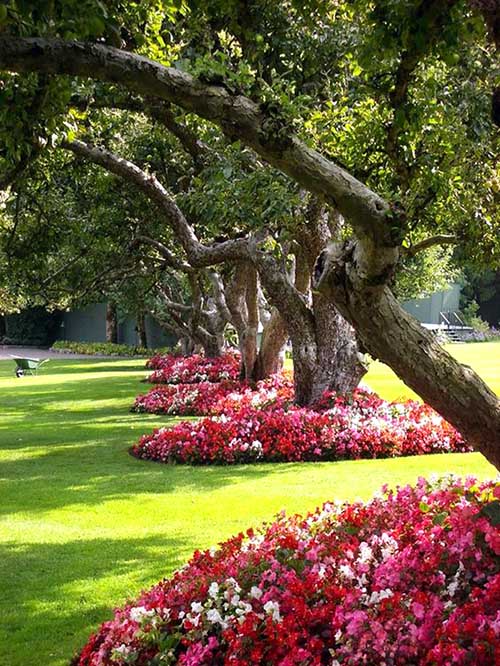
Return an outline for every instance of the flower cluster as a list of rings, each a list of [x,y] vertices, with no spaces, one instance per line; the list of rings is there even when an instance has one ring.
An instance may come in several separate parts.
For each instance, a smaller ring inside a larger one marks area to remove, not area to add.
[[[252,386],[248,383],[226,380],[219,382],[206,382],[162,385],[153,387],[148,393],[137,397],[131,411],[173,415],[192,415],[199,416],[208,415],[227,414],[245,406],[252,406],[261,408],[278,404],[284,405],[293,401],[293,382],[284,375],[275,375]]]
[[[215,413],[217,405],[228,395],[235,391],[239,391],[242,383],[229,380],[221,382],[206,382],[179,384],[170,384],[154,386],[146,395],[138,395],[130,411],[174,415],[191,415],[200,416]]]
[[[431,483],[421,478],[415,487],[406,486],[393,493],[385,488],[382,495],[365,504],[327,504],[306,518],[281,516],[267,527],[236,536],[215,549],[195,553],[188,565],[121,609],[93,635],[73,662],[74,666],[144,666],[157,663],[169,666],[208,666],[216,664],[283,666],[358,666],[362,664],[393,664],[399,666],[498,666],[500,653],[500,534],[498,528],[500,482],[479,484],[472,479],[462,481],[450,477]]]
[[[231,393],[222,400],[221,416],[203,418],[196,423],[182,422],[171,428],[161,428],[143,437],[131,452],[139,458],[167,462],[194,464],[231,464],[259,462],[331,461],[344,459],[377,458],[470,450],[457,431],[428,406],[415,402],[389,403],[370,393],[358,390],[350,397],[327,395],[318,405],[323,411],[293,406],[280,399],[264,408],[250,401],[232,405]]]
[[[240,372],[240,361],[238,353],[227,352],[218,357],[211,358],[196,354],[187,357],[170,354],[152,357],[145,366],[155,371],[148,378],[149,383],[166,384],[179,384],[205,382],[218,382],[226,380],[237,380]]]

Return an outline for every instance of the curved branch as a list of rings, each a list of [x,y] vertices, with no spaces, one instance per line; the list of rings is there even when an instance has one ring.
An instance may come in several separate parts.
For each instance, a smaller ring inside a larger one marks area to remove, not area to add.
[[[454,235],[439,234],[423,240],[407,248],[403,248],[404,255],[409,256],[413,256],[420,252],[437,245],[453,245],[458,243],[459,239]]]
[[[131,162],[99,147],[91,146],[81,141],[76,140],[71,142],[63,142],[60,146],[83,157],[134,184],[145,193],[147,197],[157,205],[164,215],[176,235],[179,239],[191,265],[197,267],[203,267],[230,260],[248,259],[249,249],[249,241],[245,239],[239,239],[231,240],[210,246],[206,246],[200,243],[192,228],[165,188],[156,178],[153,174],[148,174]]]
[[[389,206],[383,199],[349,173],[309,147],[292,134],[278,139],[284,128],[283,124],[269,116],[253,101],[241,95],[231,94],[225,87],[206,84],[181,71],[163,66],[144,57],[100,44],[91,44],[53,39],[1,36],[0,41],[0,67],[19,72],[36,71],[87,77],[120,84],[138,93],[172,102],[219,125],[228,137],[241,140],[276,167],[286,173],[312,192],[319,193],[334,201],[337,208],[354,226],[359,236],[369,238],[376,245],[394,244],[391,234],[391,225],[387,217]]]
[[[194,269],[187,263],[180,260],[161,242],[146,236],[140,235],[133,240],[132,245],[136,245],[142,243],[150,246],[154,248],[158,251],[165,261],[166,265],[186,273],[192,272]]]
[[[140,99],[127,95],[110,94],[102,94],[97,97],[83,97],[75,95],[70,99],[70,104],[80,110],[97,109],[117,109],[147,115],[154,121],[162,125],[178,139],[184,149],[192,158],[195,163],[201,167],[212,152],[212,148],[198,138],[194,132],[186,125],[177,120],[170,104],[161,100],[149,98]]]

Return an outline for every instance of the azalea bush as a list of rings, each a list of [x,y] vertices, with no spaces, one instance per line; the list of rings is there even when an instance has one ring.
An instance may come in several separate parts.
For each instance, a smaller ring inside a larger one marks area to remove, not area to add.
[[[226,380],[238,380],[240,372],[240,360],[239,355],[233,352],[227,352],[218,357],[207,357],[197,354],[185,357],[173,354],[157,355],[148,360],[146,367],[155,371],[148,378],[148,382],[160,384],[180,384],[204,382],[218,382]]]
[[[252,386],[248,383],[229,380],[218,382],[205,382],[181,384],[168,384],[153,387],[146,395],[138,395],[130,411],[174,415],[192,415],[201,416],[209,414],[217,414],[228,413],[241,407],[250,405],[262,408],[270,404],[284,404],[293,400],[293,383],[290,378],[283,375],[275,375]]]
[[[500,536],[499,528],[500,483],[478,483],[472,479],[462,481],[450,477],[433,483],[420,479],[415,487],[406,486],[394,492],[388,490],[368,503],[329,504],[304,518],[279,516],[272,524],[234,537],[214,549],[196,553],[186,567],[115,612],[114,617],[99,628],[73,662],[74,666],[117,666],[134,665],[207,666],[229,664],[237,666],[357,666],[361,664],[407,666],[498,666],[500,651]]]
[[[171,428],[160,428],[142,438],[132,449],[132,453],[139,458],[173,463],[204,464],[230,464],[262,462],[329,461],[346,459],[377,458],[470,450],[457,431],[428,406],[412,401],[404,403],[388,403],[375,395],[358,389],[350,397],[326,395],[318,406],[322,411],[289,405],[279,400],[262,408],[253,404],[239,404],[233,409],[225,409],[220,416],[204,418],[197,422],[182,422]]]

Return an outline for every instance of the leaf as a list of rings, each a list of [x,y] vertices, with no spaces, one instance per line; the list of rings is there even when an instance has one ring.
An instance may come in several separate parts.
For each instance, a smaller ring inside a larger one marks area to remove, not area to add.
[[[433,525],[442,525],[445,521],[448,516],[448,512],[444,511],[440,513],[439,513],[434,516],[432,521]]]
[[[484,506],[481,510],[479,515],[486,517],[489,522],[496,527],[500,526],[500,500],[494,500]]]

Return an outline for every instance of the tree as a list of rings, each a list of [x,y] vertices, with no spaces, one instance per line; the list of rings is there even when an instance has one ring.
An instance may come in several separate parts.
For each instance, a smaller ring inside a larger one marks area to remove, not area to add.
[[[496,397],[471,369],[460,365],[400,307],[389,287],[415,223],[424,231],[433,226],[421,224],[427,213],[454,228],[449,212],[464,206],[458,225],[467,242],[484,229],[484,247],[494,254],[497,220],[488,183],[463,172],[480,160],[483,167],[492,153],[491,140],[483,140],[474,151],[467,124],[455,112],[446,135],[426,131],[427,123],[433,112],[443,112],[430,100],[419,106],[419,91],[426,90],[425,77],[432,71],[438,88],[442,83],[443,72],[448,73],[458,95],[457,82],[463,81],[464,69],[460,61],[452,63],[466,31],[466,67],[483,36],[462,2],[423,2],[380,3],[374,12],[356,4],[355,29],[375,24],[375,39],[391,30],[388,49],[379,48],[376,65],[386,79],[379,88],[381,100],[371,115],[378,131],[376,147],[383,138],[384,158],[378,165],[374,149],[362,141],[368,168],[377,172],[361,176],[377,187],[379,193],[361,181],[355,167],[344,168],[303,141],[273,100],[253,100],[226,84],[206,82],[206,76],[194,76],[132,53],[102,44],[88,44],[49,38],[21,38],[5,35],[0,38],[0,64],[11,71],[84,76],[121,85],[137,94],[174,103],[220,126],[228,139],[245,143],[269,163],[287,174],[307,191],[319,196],[345,218],[353,235],[323,251],[316,262],[314,288],[353,325],[366,350],[387,363],[408,384],[458,428],[490,461],[500,466],[500,407]],[[218,260],[239,259],[243,244],[235,240],[209,246],[198,243],[158,187],[156,179],[149,178],[156,199],[177,226],[176,231],[193,263],[208,265]],[[432,161],[439,165],[438,156],[451,149],[460,155],[460,165],[450,159],[436,184],[421,177]],[[359,112],[358,96],[364,87],[376,94],[375,73],[369,67],[348,107]],[[453,198],[447,202],[445,185],[460,174],[460,186],[453,189]],[[256,241],[249,250],[254,262],[267,262]],[[352,7],[342,4],[342,20],[353,16]],[[351,60],[348,81],[355,79],[358,63]],[[483,78],[476,71],[475,80],[487,87],[488,63]],[[482,137],[492,133],[486,124],[479,128]],[[374,44],[369,40],[360,47],[356,55]],[[275,93],[279,83],[265,84]],[[434,241],[418,237],[428,246]],[[492,59],[484,46],[484,57]],[[432,205],[423,206],[426,197]],[[425,114],[414,111],[423,107]],[[348,60],[346,51],[341,62]]]

